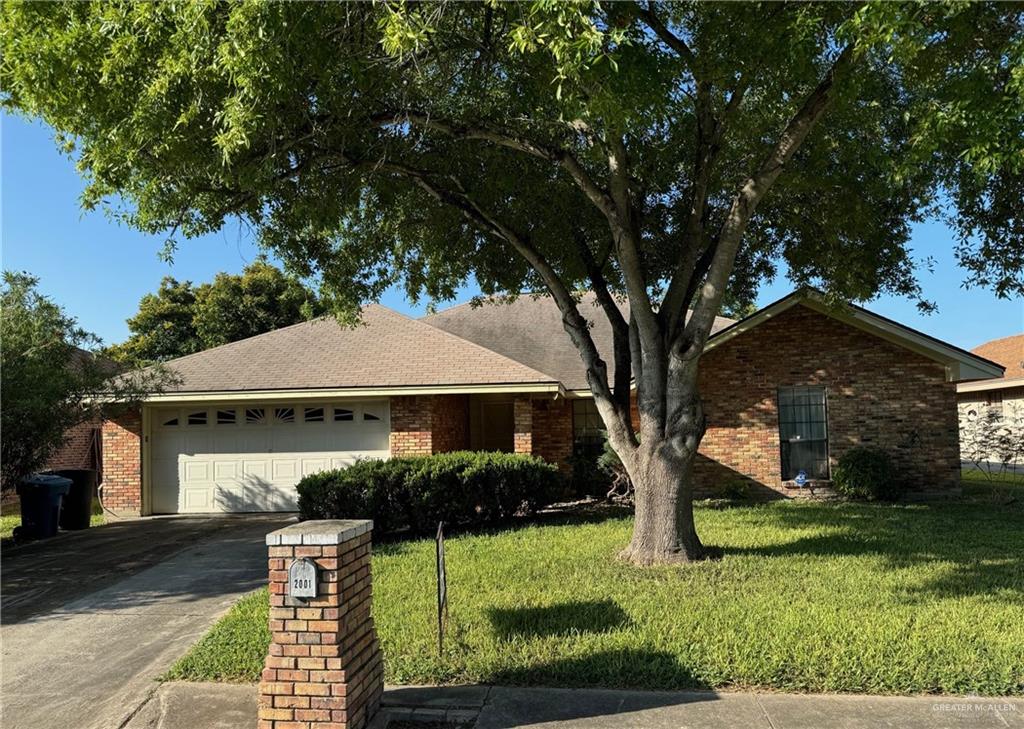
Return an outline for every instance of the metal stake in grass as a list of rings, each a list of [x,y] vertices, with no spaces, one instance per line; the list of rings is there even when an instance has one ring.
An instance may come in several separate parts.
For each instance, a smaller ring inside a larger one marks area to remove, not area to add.
[[[448,616],[447,603],[447,587],[444,544],[443,522],[439,522],[436,537],[437,596],[438,616],[438,641],[439,655],[443,653],[443,638]]]

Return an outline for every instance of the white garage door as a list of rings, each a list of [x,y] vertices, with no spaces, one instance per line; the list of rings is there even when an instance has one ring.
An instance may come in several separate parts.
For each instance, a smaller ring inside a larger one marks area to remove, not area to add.
[[[390,423],[388,400],[352,402],[245,406],[228,405],[154,410],[151,452],[153,513],[187,513],[289,511],[297,509],[295,486],[304,475],[346,466],[361,458],[387,458]]]

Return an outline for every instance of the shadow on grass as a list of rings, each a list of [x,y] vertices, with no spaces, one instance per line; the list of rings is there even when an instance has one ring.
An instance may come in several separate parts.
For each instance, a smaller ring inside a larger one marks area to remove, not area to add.
[[[569,526],[601,523],[607,521],[632,517],[632,508],[612,503],[594,500],[556,505],[530,516],[517,517],[497,524],[483,526],[477,525],[445,525],[445,536],[449,538],[467,535],[478,536],[487,536],[534,527]],[[417,541],[433,538],[434,533],[422,534],[403,529],[394,531],[374,533],[374,550],[386,554],[401,554],[407,551],[407,545]]]
[[[592,654],[564,658],[536,665],[518,666],[500,669],[484,679],[484,683],[523,686],[539,685],[572,688],[594,688],[607,687],[643,689],[671,687],[678,690],[705,690],[711,688],[679,662],[676,656],[666,652],[637,648],[596,652]],[[670,705],[679,702],[679,698],[666,694],[647,697],[658,705]]]
[[[499,638],[532,637],[608,632],[630,625],[630,619],[618,604],[610,600],[578,601],[540,607],[508,608],[492,608],[488,610],[488,616]]]
[[[912,602],[922,597],[954,598],[981,595],[1016,603],[1024,601],[1024,509],[998,509],[990,506],[953,504],[898,506],[847,503],[813,508],[787,509],[774,512],[769,517],[773,523],[785,529],[824,529],[828,532],[763,546],[726,548],[727,555],[755,555],[767,557],[809,556],[822,557],[849,556],[880,556],[887,569],[908,569],[927,564],[944,563],[948,566],[940,576],[906,587],[906,598]]]

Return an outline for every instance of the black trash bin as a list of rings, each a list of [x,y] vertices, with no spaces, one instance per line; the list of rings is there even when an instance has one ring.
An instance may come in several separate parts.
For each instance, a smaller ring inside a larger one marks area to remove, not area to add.
[[[67,530],[79,530],[88,528],[90,524],[93,499],[96,491],[97,471],[89,469],[69,469],[53,471],[52,474],[71,480],[71,485],[69,491],[62,500],[59,522],[60,528]]]
[[[20,499],[22,525],[14,530],[14,539],[40,539],[55,536],[57,532],[62,498],[69,490],[72,483],[70,479],[54,475],[36,474],[22,480],[16,489]]]

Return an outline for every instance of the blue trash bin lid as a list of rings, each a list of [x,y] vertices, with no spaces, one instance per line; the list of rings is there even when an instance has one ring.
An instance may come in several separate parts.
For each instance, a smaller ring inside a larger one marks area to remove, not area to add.
[[[69,490],[72,483],[70,479],[59,476],[46,474],[34,474],[21,480],[23,485],[41,488],[45,488],[52,492],[66,494]]]

